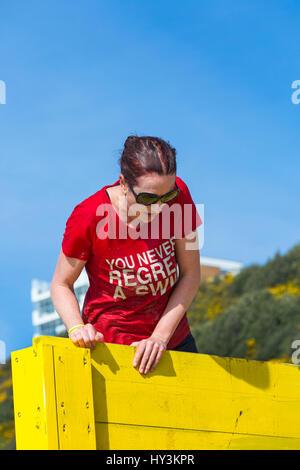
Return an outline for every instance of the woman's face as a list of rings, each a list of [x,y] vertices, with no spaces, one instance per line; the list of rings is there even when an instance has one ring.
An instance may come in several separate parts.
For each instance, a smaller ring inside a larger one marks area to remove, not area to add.
[[[152,193],[158,195],[163,195],[170,191],[174,188],[176,177],[176,173],[165,175],[160,175],[156,173],[149,173],[139,177],[136,184],[131,186],[137,195],[141,192]],[[128,219],[139,216],[142,222],[147,223],[154,219],[155,216],[159,214],[164,204],[160,200],[155,204],[147,206],[137,203],[134,195],[127,184],[124,181],[123,175],[120,175],[120,181],[123,176],[123,185],[124,191],[127,191],[127,199]]]

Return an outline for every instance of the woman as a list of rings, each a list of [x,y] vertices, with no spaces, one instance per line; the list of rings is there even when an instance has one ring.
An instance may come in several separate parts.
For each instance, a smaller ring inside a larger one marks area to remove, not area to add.
[[[154,370],[165,349],[198,352],[187,319],[186,311],[194,298],[200,282],[200,260],[196,228],[202,223],[186,184],[176,174],[176,150],[161,138],[145,136],[128,136],[120,160],[121,173],[118,181],[103,188],[77,205],[67,221],[60,254],[50,288],[53,303],[64,323],[74,344],[81,347],[93,348],[96,341],[137,346],[133,362],[134,367],[139,366],[139,372],[146,374],[150,370]],[[85,266],[90,285],[84,301],[82,317],[73,288],[74,283]]]

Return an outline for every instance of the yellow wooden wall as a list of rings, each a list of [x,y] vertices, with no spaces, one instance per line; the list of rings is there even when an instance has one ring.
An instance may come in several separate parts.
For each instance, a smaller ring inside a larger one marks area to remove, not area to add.
[[[12,353],[13,388],[17,449],[75,449],[150,450],[247,449],[300,449],[300,368],[295,365],[253,361],[166,350],[156,370],[142,376],[132,365],[135,347],[100,342],[94,351],[75,347],[69,339],[50,337],[38,337],[33,340],[33,346]]]

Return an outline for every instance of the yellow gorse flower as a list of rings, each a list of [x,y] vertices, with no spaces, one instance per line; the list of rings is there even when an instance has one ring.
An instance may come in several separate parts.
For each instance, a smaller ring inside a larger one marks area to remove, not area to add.
[[[0,391],[10,388],[12,385],[12,378],[10,378],[6,380],[1,384],[0,385]]]
[[[244,356],[248,359],[254,359],[256,355],[256,342],[255,338],[251,338],[247,340],[246,341],[247,348],[246,352],[246,356]]]
[[[285,284],[283,284],[268,288],[269,291],[277,298],[279,298],[286,294],[295,295],[293,296],[300,295],[300,290],[299,281],[297,280],[292,280],[294,281],[290,281]]]
[[[246,341],[248,347],[254,347],[256,343],[256,340],[253,338],[249,339],[248,338],[247,343]]]
[[[199,300],[202,301],[205,308],[205,317],[212,320],[221,313],[223,313],[234,300],[228,295],[228,291],[227,287],[233,282],[234,276],[230,273],[226,273],[221,279],[219,283],[214,284],[212,278],[208,284],[208,291],[203,292],[198,295]]]

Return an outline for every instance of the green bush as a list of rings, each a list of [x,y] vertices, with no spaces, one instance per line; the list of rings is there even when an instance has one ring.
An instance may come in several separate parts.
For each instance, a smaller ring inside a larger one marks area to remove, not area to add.
[[[300,297],[294,297],[287,294],[277,300],[268,290],[261,290],[245,294],[224,313],[211,322],[207,322],[200,330],[195,329],[194,335],[200,352],[214,355],[243,358],[247,356],[247,340],[255,338],[256,348],[255,360],[267,360],[291,355],[291,344],[294,339],[300,339],[299,323],[300,319]]]
[[[252,265],[244,269],[228,283],[218,275],[213,281],[201,281],[198,292],[189,310],[189,321],[198,346],[199,352],[213,355],[256,359],[261,360],[279,359],[285,357],[290,358],[292,353],[291,344],[294,339],[300,339],[300,295],[287,293],[277,297],[267,289],[293,281],[300,286],[300,243],[283,256],[278,253],[263,266]],[[218,313],[213,317],[206,314],[213,304],[219,306]],[[250,344],[252,348],[250,357],[249,352]]]

